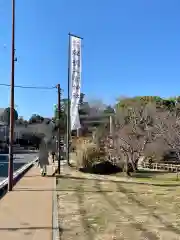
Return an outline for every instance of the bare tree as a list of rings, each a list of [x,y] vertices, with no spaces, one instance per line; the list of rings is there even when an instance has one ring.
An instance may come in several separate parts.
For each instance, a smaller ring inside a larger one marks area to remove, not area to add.
[[[114,144],[118,155],[123,153],[124,157],[124,169],[129,176],[131,167],[133,171],[137,171],[137,164],[140,156],[144,155],[145,147],[146,149],[147,144],[152,143],[152,141],[155,141],[159,133],[156,129],[156,123],[155,119],[156,113],[156,106],[152,104],[148,104],[144,106],[139,102],[137,102],[129,108],[121,109],[117,109],[116,114],[116,120],[114,136]]]
[[[158,123],[158,131],[165,143],[168,145],[169,149],[173,150],[176,155],[177,159],[180,160],[180,120],[179,113],[178,115],[175,108],[175,111],[165,111],[156,116],[156,120]]]
[[[136,171],[138,166],[138,162],[141,156],[154,158],[157,160],[161,160],[165,152],[173,149],[176,154],[178,159],[180,160],[180,124],[179,109],[167,109],[166,106],[157,107],[156,103],[145,103],[141,101],[135,101],[131,100],[128,104],[123,104],[118,108],[116,109],[113,126],[113,131],[112,136],[109,136],[109,131],[102,128],[99,134],[99,140],[103,140],[108,158],[112,161],[112,159],[116,161],[115,164],[117,164],[124,169],[124,170],[129,176],[131,171]]]

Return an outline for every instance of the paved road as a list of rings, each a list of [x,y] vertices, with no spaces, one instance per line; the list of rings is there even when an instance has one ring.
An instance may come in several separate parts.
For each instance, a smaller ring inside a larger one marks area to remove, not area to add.
[[[20,168],[25,164],[26,164],[34,159],[35,159],[38,154],[39,153],[31,153],[25,152],[27,153],[19,153],[14,155],[14,171],[18,170]],[[6,154],[0,154],[0,181],[4,180],[8,175],[8,155]]]

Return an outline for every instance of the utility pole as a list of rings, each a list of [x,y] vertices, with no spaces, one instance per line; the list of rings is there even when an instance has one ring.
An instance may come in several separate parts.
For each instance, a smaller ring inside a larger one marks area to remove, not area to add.
[[[60,170],[61,166],[60,164],[61,158],[61,134],[60,130],[61,126],[60,125],[61,109],[61,93],[60,84],[57,85],[58,95],[58,174],[60,174]]]
[[[70,157],[69,159],[70,151],[71,129],[70,118],[71,120],[70,113],[71,102],[70,97],[70,92],[71,76],[70,76],[71,58],[70,53],[71,55],[71,36],[69,32],[69,36],[68,51],[68,84],[67,88],[68,92],[68,103],[67,108],[68,106],[67,113],[67,124],[66,141],[66,156],[68,165],[70,165]]]
[[[14,132],[14,74],[15,56],[15,0],[12,0],[12,38],[11,63],[11,74],[10,93],[10,120],[9,139],[9,157],[8,174],[8,191],[12,191],[13,185],[13,150]]]

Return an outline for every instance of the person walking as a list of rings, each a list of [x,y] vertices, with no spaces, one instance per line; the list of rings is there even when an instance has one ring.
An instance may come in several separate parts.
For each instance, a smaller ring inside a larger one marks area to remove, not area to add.
[[[56,141],[54,136],[53,135],[51,142],[51,148],[52,162],[54,163],[56,155],[56,150],[57,152],[56,145]]]
[[[49,154],[48,147],[48,140],[45,138],[43,138],[40,143],[39,148],[39,160],[40,172],[42,176],[46,176],[47,174],[47,165],[49,165],[48,152]]]

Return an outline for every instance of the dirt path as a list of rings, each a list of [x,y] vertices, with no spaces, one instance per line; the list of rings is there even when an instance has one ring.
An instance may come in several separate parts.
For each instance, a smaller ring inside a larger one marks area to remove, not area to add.
[[[180,187],[170,186],[153,186],[144,184],[130,183],[132,182],[123,183],[116,178],[114,182],[113,177],[99,177],[95,176],[72,171],[71,172],[65,168],[63,177],[59,178],[57,187],[58,191],[59,211],[59,222],[61,230],[61,240],[114,240],[119,240],[123,239],[138,240],[145,239],[154,240],[158,239],[165,240],[176,240],[180,239],[180,205],[179,201],[180,197]]]

